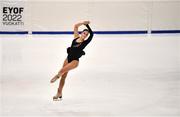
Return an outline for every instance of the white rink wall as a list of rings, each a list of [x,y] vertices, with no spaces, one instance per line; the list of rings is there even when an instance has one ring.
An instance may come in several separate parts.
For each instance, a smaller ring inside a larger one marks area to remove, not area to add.
[[[129,1],[123,0],[112,0],[114,1],[106,0],[66,0],[54,0],[52,1],[48,0],[44,1],[40,0],[36,1],[35,0],[19,1],[12,1],[11,2],[7,1],[0,1],[3,4],[1,5],[20,6],[24,7],[23,17],[24,25],[22,26],[5,26],[1,25],[2,27],[0,31],[60,31],[72,31],[74,23],[83,20],[91,20],[93,29],[97,31],[116,31],[137,30],[180,30],[180,13],[179,15],[180,7],[180,1],[176,0],[127,0]]]

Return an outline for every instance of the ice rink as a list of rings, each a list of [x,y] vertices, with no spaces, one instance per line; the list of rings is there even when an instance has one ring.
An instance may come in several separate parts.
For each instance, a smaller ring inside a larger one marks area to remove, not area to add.
[[[163,34],[165,35],[95,35],[91,43],[85,49],[86,55],[80,58],[80,63],[77,69],[71,70],[67,77],[63,93],[63,101],[53,101],[52,97],[56,94],[59,81],[57,81],[53,84],[50,84],[50,80],[58,71],[61,67],[66,56],[66,49],[71,43],[73,35],[53,35],[55,36],[45,35],[40,36],[34,35],[8,35],[0,35],[0,64],[1,68],[0,73],[0,93],[1,117],[38,116],[71,117],[114,117],[112,116],[121,117],[180,117],[180,35],[173,34],[169,35]]]

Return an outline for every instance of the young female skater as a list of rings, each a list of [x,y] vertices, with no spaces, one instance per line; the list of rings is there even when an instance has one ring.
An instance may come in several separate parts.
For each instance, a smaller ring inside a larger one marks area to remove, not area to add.
[[[59,87],[57,93],[53,98],[53,100],[55,100],[59,98],[61,99],[62,97],[62,90],[65,83],[65,80],[69,71],[77,67],[79,63],[79,58],[83,55],[85,55],[85,52],[83,50],[89,43],[92,39],[93,37],[93,33],[91,29],[88,24],[91,23],[88,21],[85,21],[75,24],[74,29],[74,40],[72,42],[71,47],[68,47],[67,50],[68,55],[64,62],[63,66],[60,71],[59,71],[57,75],[56,75],[51,79],[51,83],[55,83],[54,82],[61,77],[59,84]],[[88,28],[86,30],[85,28],[79,36],[78,30],[78,27],[82,25],[84,25]],[[89,33],[90,35],[85,41],[85,39],[88,35]]]

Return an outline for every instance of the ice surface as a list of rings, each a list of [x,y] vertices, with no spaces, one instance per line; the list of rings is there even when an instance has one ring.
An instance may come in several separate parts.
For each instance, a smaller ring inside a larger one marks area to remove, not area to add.
[[[12,116],[39,116],[78,117],[93,116],[91,117],[132,116],[132,117],[139,116],[145,117],[147,116],[160,117],[164,116],[171,117],[180,116],[180,35],[156,35],[152,36],[144,35],[139,36],[135,35],[130,36],[126,35],[121,36],[117,35],[113,36],[107,35],[95,35],[93,40],[85,49],[86,55],[80,58],[80,63],[77,69],[70,71],[67,78],[63,93],[63,101],[52,101],[52,98],[56,93],[58,85],[58,81],[53,84],[49,83],[50,79],[54,76],[61,67],[63,62],[66,57],[66,49],[71,43],[72,39],[72,35],[64,35],[50,36],[46,35],[40,36],[31,35],[19,36],[2,36],[1,34],[0,45],[1,58],[0,56],[1,74],[0,84],[1,113],[1,117]]]

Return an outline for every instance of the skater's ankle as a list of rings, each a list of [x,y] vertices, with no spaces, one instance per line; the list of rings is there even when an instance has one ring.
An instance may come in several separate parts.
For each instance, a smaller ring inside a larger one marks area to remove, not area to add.
[[[57,92],[59,96],[62,96],[62,92],[59,87]]]

